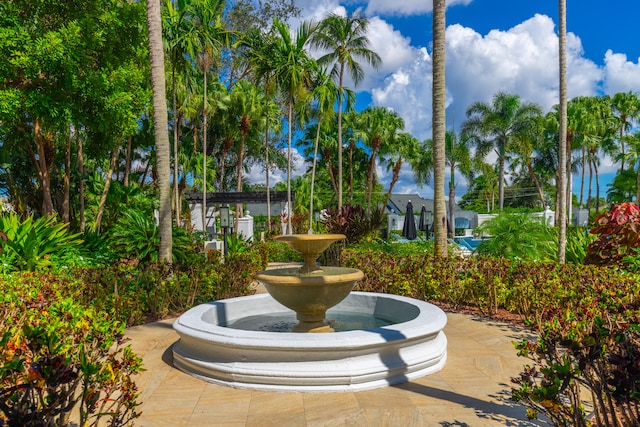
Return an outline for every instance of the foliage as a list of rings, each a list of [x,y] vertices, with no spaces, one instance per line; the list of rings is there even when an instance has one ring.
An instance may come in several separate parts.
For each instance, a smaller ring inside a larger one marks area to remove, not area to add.
[[[599,265],[618,265],[623,266],[628,263],[624,260],[628,256],[633,255],[633,248],[640,248],[640,209],[636,204],[630,203],[622,203],[613,206],[611,210],[600,215],[596,218],[594,228],[591,229],[590,233],[597,235],[597,239],[588,245],[585,263]]]
[[[546,224],[540,219],[533,218],[526,214],[514,214],[502,213],[481,225],[474,230],[481,235],[490,235],[490,239],[484,240],[476,250],[479,253],[505,257],[511,259],[550,260],[555,259],[556,243],[557,238],[554,229]]]
[[[285,242],[273,241],[255,242],[254,247],[264,254],[264,262],[302,262],[303,260],[301,254],[293,249]]]
[[[136,260],[144,266],[158,261],[158,253],[160,245],[160,230],[153,217],[136,210],[127,210],[122,215],[107,237],[109,247],[112,252],[127,260]],[[189,252],[194,251],[197,244],[190,233],[180,228],[173,228],[173,256],[174,262],[183,262],[187,259]]]
[[[69,290],[69,283],[58,281],[50,276],[23,273],[4,277],[0,284],[2,299],[0,311],[0,419],[10,425],[68,426],[72,411],[78,412],[79,426],[95,426],[105,421],[110,425],[130,425],[139,414],[136,410],[139,394],[132,376],[141,370],[141,361],[123,341],[124,324],[112,319],[105,313],[81,304]],[[71,289],[80,289],[79,283],[74,283]]]
[[[331,233],[344,234],[348,244],[358,243],[368,237],[370,237],[376,232],[383,222],[384,217],[375,209],[368,215],[363,207],[346,204],[340,212],[335,208],[327,209],[326,214],[322,221],[327,228],[327,232]]]
[[[567,238],[565,254],[565,261],[568,263],[579,264],[583,264],[586,257],[588,245],[594,241],[595,237],[588,232],[588,229],[579,227],[567,227]]]
[[[77,247],[82,243],[78,234],[74,234],[69,231],[67,224],[57,223],[55,216],[43,217],[36,219],[30,216],[22,222],[15,213],[0,215],[0,228],[6,238],[0,239],[0,262],[7,265],[1,269],[8,270],[21,270],[32,271],[50,267],[52,263],[51,256],[55,254],[59,258],[63,258],[72,248]]]
[[[540,335],[537,340],[523,340],[515,345],[519,356],[530,358],[535,364],[525,366],[519,377],[514,379],[513,399],[529,406],[528,416],[534,420],[539,413],[543,413],[557,426],[587,426],[592,424],[584,404],[588,398],[593,404],[593,419],[598,425],[635,426],[640,422],[639,398],[640,394],[640,310],[636,296],[640,290],[638,278],[590,269],[591,277],[574,273],[562,285],[565,296],[556,299],[542,315],[536,325]]]

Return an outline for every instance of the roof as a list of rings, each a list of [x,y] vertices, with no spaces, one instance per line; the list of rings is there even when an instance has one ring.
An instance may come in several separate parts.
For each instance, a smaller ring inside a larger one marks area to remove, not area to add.
[[[407,204],[410,200],[413,205],[414,213],[419,212],[424,204],[427,211],[434,211],[434,201],[431,199],[426,199],[417,194],[392,194],[389,200],[386,211],[388,213],[405,214]]]

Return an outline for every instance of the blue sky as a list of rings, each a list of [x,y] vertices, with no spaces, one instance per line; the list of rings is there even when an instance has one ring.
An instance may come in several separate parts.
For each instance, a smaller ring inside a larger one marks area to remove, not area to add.
[[[458,126],[465,118],[465,109],[474,101],[489,102],[493,94],[499,90],[519,94],[524,101],[536,102],[547,112],[557,101],[557,0],[447,0],[447,122],[449,127]],[[369,18],[371,47],[383,58],[383,65],[377,70],[365,68],[366,78],[357,89],[359,106],[378,105],[394,109],[405,119],[406,129],[421,140],[431,136],[431,0],[295,0],[303,12],[303,19],[320,19],[328,13],[344,13],[359,9]],[[640,0],[627,0],[605,3],[593,0],[567,0],[568,58],[568,76],[569,96],[611,94],[623,91],[640,91],[640,30],[636,30],[637,18],[640,14]],[[400,193],[418,193],[430,198],[434,192],[429,185],[420,188],[413,182],[411,169],[404,167],[401,178],[394,191]],[[611,179],[615,170],[610,160],[602,157],[601,196],[606,192],[605,183]],[[464,181],[459,179],[455,195],[459,197],[467,191]],[[377,172],[383,183],[390,179],[380,167]],[[297,166],[298,173],[304,172],[305,166],[300,159]],[[579,192],[579,180],[574,178],[574,192]],[[281,179],[283,174],[275,173],[273,180]]]

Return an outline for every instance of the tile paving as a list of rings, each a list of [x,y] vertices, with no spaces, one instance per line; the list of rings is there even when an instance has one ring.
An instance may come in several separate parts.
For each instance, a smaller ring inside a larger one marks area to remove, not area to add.
[[[141,417],[135,421],[137,425],[148,427],[247,426],[310,427],[351,426],[439,426],[473,427],[512,426],[524,427],[547,424],[527,420],[524,407],[510,401],[510,378],[517,375],[527,360],[517,357],[512,343],[526,334],[510,325],[476,318],[468,315],[448,313],[448,323],[445,329],[448,341],[448,358],[444,369],[434,374],[399,385],[356,392],[332,393],[276,392],[242,390],[211,384],[193,377],[174,368],[172,362],[172,346],[179,338],[172,328],[172,319],[127,329],[133,350],[143,358],[147,370],[135,378],[141,393]]]

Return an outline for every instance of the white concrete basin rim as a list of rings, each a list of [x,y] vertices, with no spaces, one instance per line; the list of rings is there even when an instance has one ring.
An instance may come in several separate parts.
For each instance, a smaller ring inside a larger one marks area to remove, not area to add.
[[[234,298],[197,306],[186,312],[175,321],[174,328],[181,336],[186,335],[191,338],[207,342],[211,341],[218,345],[242,346],[245,341],[250,348],[264,348],[302,349],[350,349],[355,345],[361,347],[373,346],[398,340],[411,340],[417,338],[423,339],[427,336],[436,335],[443,329],[447,321],[446,314],[436,306],[426,302],[396,295],[364,292],[352,292],[346,299],[333,309],[340,310],[340,306],[359,299],[384,303],[390,301],[408,304],[417,308],[417,315],[412,319],[382,327],[360,330],[326,333],[305,333],[250,331],[229,328],[204,319],[212,315],[211,309],[233,309],[235,304],[239,304],[246,310],[245,315],[290,311],[267,294],[263,294]]]

